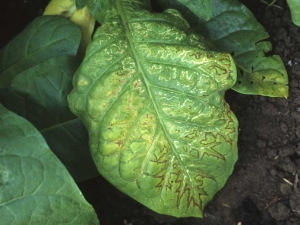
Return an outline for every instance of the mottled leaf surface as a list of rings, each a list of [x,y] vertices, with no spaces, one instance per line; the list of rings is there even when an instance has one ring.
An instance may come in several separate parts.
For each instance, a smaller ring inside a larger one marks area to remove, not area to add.
[[[51,148],[55,153],[67,167],[72,176],[78,181],[84,180],[95,176],[98,174],[88,150],[88,136],[86,130],[80,120],[73,115],[69,108],[67,101],[67,96],[70,92],[72,88],[72,78],[80,63],[75,57],[80,41],[81,33],[78,27],[66,19],[56,16],[45,16],[36,19],[0,51],[0,99],[3,105],[33,123],[42,133]]]
[[[265,54],[272,50],[271,43],[265,40],[270,37],[263,27],[255,18],[251,12],[242,4],[235,0],[212,0],[213,12],[212,18],[206,22],[204,20],[202,25],[204,26],[203,33],[206,37],[211,40],[211,46],[220,51],[225,51],[232,54],[237,67],[237,82],[233,88],[236,91],[245,94],[251,94],[275,97],[288,97],[288,80],[287,73],[281,58],[277,55],[268,56]]]
[[[249,94],[276,97],[288,97],[288,80],[287,73],[281,58],[277,55],[267,55],[272,49],[271,43],[266,40],[270,37],[263,27],[256,19],[251,12],[242,4],[236,0],[211,0],[213,13],[211,18],[207,21],[195,14],[192,10],[174,3],[172,6],[179,10],[188,21],[193,29],[204,36],[209,43],[210,48],[220,51],[228,52],[232,55],[237,67],[237,82],[233,87],[234,90],[243,94]],[[169,5],[163,4],[164,9]]]
[[[94,225],[99,224],[97,217],[91,205],[87,203],[82,194],[65,168],[52,152],[39,132],[35,129],[33,125],[21,117],[9,111],[0,104],[0,216],[2,225],[19,225],[23,224],[34,225],[49,224],[53,225],[72,224],[76,225],[81,224]]]
[[[115,186],[138,201],[157,212],[178,217],[185,217],[189,216],[202,217],[204,206],[225,183],[232,170],[237,157],[237,121],[224,99],[224,92],[233,86],[236,80],[236,72],[234,62],[229,54],[214,52],[206,49],[200,37],[190,34],[188,24],[177,11],[171,10],[158,14],[149,13],[150,3],[147,1],[136,1],[117,0],[109,7],[104,7],[97,17],[102,26],[98,28],[84,60],[74,77],[74,88],[68,98],[71,110],[83,121],[89,132],[91,153],[100,173]]]

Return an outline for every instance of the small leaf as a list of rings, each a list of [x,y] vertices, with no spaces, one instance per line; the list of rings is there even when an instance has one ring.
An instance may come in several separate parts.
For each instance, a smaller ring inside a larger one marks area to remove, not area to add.
[[[287,98],[288,94],[287,90],[288,88],[287,74],[286,73],[285,68],[280,57],[276,55],[271,57],[266,57],[263,52],[257,52],[253,51],[235,58],[235,62],[239,70],[238,74],[240,74],[237,80],[236,84],[232,89],[244,94],[257,94],[266,96],[277,97],[283,97]],[[244,68],[245,64],[249,67]],[[253,59],[253,61],[249,61],[249,59]]]
[[[300,26],[300,1],[298,0],[287,0],[287,2],[289,6],[291,12],[292,20],[295,25]]]
[[[72,88],[71,80],[75,71],[79,65],[79,61],[75,57],[80,40],[80,31],[77,26],[62,17],[52,16],[46,16],[38,18],[34,21],[21,33],[0,51],[2,58],[0,64],[0,100],[9,109],[24,117],[35,125],[41,132],[56,155],[60,158],[74,178],[78,181],[85,180],[98,175],[92,159],[89,153],[87,131],[79,120],[73,115],[69,109],[67,101],[67,96]],[[36,43],[41,47],[35,47]],[[5,78],[8,82],[2,82]],[[7,87],[1,87],[3,83]]]
[[[237,160],[237,120],[224,99],[224,92],[233,86],[236,80],[236,71],[234,63],[229,54],[210,51],[202,42],[202,38],[190,33],[189,26],[177,10],[167,10],[163,13],[150,13],[150,1],[129,1],[117,0],[102,8],[97,15],[98,22],[102,24],[97,30],[87,52],[86,57],[74,76],[74,88],[68,98],[70,108],[84,123],[88,130],[92,155],[100,173],[110,182],[122,191],[157,212],[178,217],[202,217],[204,207],[217,191],[223,187]]]
[[[82,194],[65,168],[51,151],[43,138],[37,130],[26,120],[9,111],[0,104],[0,206],[0,212],[1,224],[57,224],[55,225],[64,224],[99,224],[97,217],[91,205],[87,203]]]

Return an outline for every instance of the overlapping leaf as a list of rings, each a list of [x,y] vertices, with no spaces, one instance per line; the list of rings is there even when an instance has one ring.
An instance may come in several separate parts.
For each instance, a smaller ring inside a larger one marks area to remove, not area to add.
[[[245,94],[251,94],[275,97],[288,97],[288,77],[283,63],[278,55],[267,56],[266,53],[271,52],[271,43],[265,40],[269,38],[268,34],[265,30],[257,21],[251,12],[242,4],[235,0],[212,0],[212,5],[213,15],[207,22],[203,17],[196,15],[189,9],[173,4],[175,8],[179,10],[197,32],[201,33],[206,39],[210,43],[210,47],[218,51],[224,51],[232,54],[237,67],[237,82],[233,89],[238,92]]]
[[[51,148],[68,168],[70,172],[77,181],[86,179],[97,175],[97,171],[90,156],[88,146],[88,138],[86,130],[80,121],[73,115],[69,109],[67,101],[67,96],[71,90],[72,86],[71,81],[74,73],[79,65],[79,61],[75,58],[80,41],[81,33],[78,27],[68,20],[58,16],[45,16],[36,19],[21,33],[0,51],[0,100],[6,107],[29,120],[41,131]]]
[[[82,36],[81,43],[78,50],[80,57],[83,57],[85,53],[87,47],[91,40],[91,38],[94,28],[95,24],[95,20],[89,12],[88,8],[84,6],[86,6],[85,0],[51,0],[47,6],[43,14],[44,15],[59,15],[69,19],[74,23],[79,26],[82,32]]]
[[[182,11],[188,11],[184,8],[190,9],[189,10],[194,13],[197,17],[202,18],[206,20],[210,19],[212,16],[212,9],[211,0],[157,0],[160,4],[166,8],[170,8],[174,7],[179,9]]]
[[[114,5],[106,5],[98,15],[102,26],[97,30],[83,62],[74,77],[74,88],[68,99],[71,110],[82,119],[89,132],[91,153],[101,174],[119,189],[155,211],[179,217],[193,216],[202,218],[204,206],[225,183],[232,170],[237,157],[237,121],[224,99],[224,92],[233,86],[236,80],[236,72],[234,62],[229,54],[214,52],[206,49],[200,37],[189,33],[188,24],[175,9],[159,14],[154,14],[149,11],[150,1],[132,1],[116,0]]]
[[[94,225],[99,224],[97,217],[91,205],[87,203],[73,180],[65,168],[51,151],[43,138],[33,125],[24,119],[9,111],[0,104],[0,212],[1,224],[5,225],[12,224],[10,225],[29,224],[27,225],[53,224],[57,225],[64,224],[87,224]]]

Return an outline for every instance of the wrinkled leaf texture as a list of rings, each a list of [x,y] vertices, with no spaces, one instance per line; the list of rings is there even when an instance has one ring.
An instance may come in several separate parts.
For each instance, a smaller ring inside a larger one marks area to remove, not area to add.
[[[51,224],[55,225],[66,224],[85,224],[94,225],[99,224],[97,216],[92,207],[86,201],[70,175],[57,157],[53,154],[40,133],[27,121],[23,118],[9,111],[0,104],[0,216],[2,225],[16,225],[25,224],[32,225]]]
[[[88,144],[88,136],[86,130],[80,120],[73,115],[68,107],[67,96],[70,92],[72,88],[72,78],[76,70],[80,63],[75,57],[80,42],[81,34],[79,28],[68,20],[58,16],[44,16],[36,19],[11,41],[0,51],[0,100],[4,106],[22,116],[34,124],[43,135],[50,147],[65,165],[74,178],[78,181],[88,179],[98,175],[97,170],[89,153]]]
[[[187,4],[181,5],[173,1],[164,0],[170,5],[162,4],[164,8],[169,7],[173,7],[179,10],[197,32],[201,33],[210,44],[210,47],[218,51],[224,51],[232,54],[237,67],[237,82],[232,89],[238,92],[244,94],[260,95],[274,97],[288,97],[288,76],[281,58],[277,55],[265,55],[272,50],[271,43],[266,40],[270,37],[263,27],[256,19],[251,12],[242,4],[236,0],[211,0],[212,6],[212,17],[207,21],[199,15],[195,15],[192,8]],[[165,1],[158,1],[162,3]]]
[[[233,169],[234,164],[237,159],[237,120],[224,99],[224,92],[235,84],[236,72],[234,62],[229,54],[214,52],[206,49],[200,37],[189,33],[189,25],[176,10],[169,10],[162,13],[151,13],[149,0],[117,0],[105,5],[96,18],[102,25],[96,32],[83,62],[74,77],[74,88],[68,98],[71,110],[82,119],[89,132],[91,153],[100,173],[110,182],[119,189],[156,212],[178,217],[203,217],[203,208],[216,192],[222,188]]]

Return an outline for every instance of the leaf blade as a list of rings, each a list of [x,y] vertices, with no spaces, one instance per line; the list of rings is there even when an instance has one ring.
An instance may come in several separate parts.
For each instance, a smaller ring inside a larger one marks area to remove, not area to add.
[[[80,40],[80,31],[75,26],[70,26],[69,22],[58,17],[45,16],[35,19],[33,23],[26,27],[22,34],[15,37],[13,42],[10,42],[6,47],[1,50],[0,54],[1,58],[0,71],[1,75],[0,80],[0,87],[7,87],[15,75],[39,63],[46,61],[52,57],[64,55],[76,55],[77,48],[74,48]],[[47,54],[49,52],[53,53],[51,55]]]
[[[232,89],[242,94],[261,95],[273,97],[288,97],[288,77],[283,62],[279,59],[277,55],[267,55],[272,49],[271,43],[266,40],[270,37],[261,24],[259,24],[251,12],[242,4],[235,0],[211,0],[213,13],[211,18],[207,21],[204,20],[190,11],[175,5],[176,7],[188,21],[193,29],[204,36],[207,41],[209,46],[216,51],[227,52],[231,54],[236,62],[237,68],[237,83]],[[259,62],[266,62],[269,68],[265,67],[259,71]],[[262,78],[268,76],[272,76],[268,78],[271,81],[277,80],[279,85],[274,85],[273,82],[266,82],[267,80]],[[168,6],[163,5],[165,9]],[[248,54],[248,58],[244,57]]]
[[[5,224],[63,224],[67,223],[72,224],[76,224],[80,223],[87,224],[99,224],[98,220],[94,211],[90,205],[86,202],[72,178],[64,167],[50,150],[43,138],[35,128],[26,120],[9,111],[0,104],[0,156],[0,186],[1,190],[0,207],[0,211],[1,221]]]
[[[80,62],[75,56],[80,42],[81,33],[77,26],[72,23],[68,20],[61,17],[53,16],[45,16],[37,19],[6,46],[1,51],[3,58],[0,63],[0,100],[7,108],[24,117],[35,125],[42,133],[50,146],[54,152],[68,168],[72,175],[78,182],[99,175],[89,154],[87,133],[81,122],[72,114],[68,106],[67,97],[72,88],[71,80]],[[44,46],[44,49],[33,46],[28,51],[28,46],[32,45],[38,40],[40,41],[40,46]],[[9,82],[4,85],[8,87],[1,86],[5,77],[9,77]],[[51,44],[54,39],[59,39],[60,45]],[[35,60],[32,60],[31,54],[35,54]],[[52,35],[52,37],[44,38],[44,35]],[[66,49],[62,52],[60,48]],[[48,53],[44,56],[45,51]]]
[[[148,1],[134,2],[117,1],[115,5],[106,8],[108,17],[103,10],[98,18],[104,18],[99,22],[103,25],[97,30],[84,60],[74,77],[74,88],[68,98],[71,110],[82,120],[89,131],[90,147],[92,154],[100,173],[120,190],[157,212],[180,217],[191,216],[202,217],[203,207],[224,184],[232,169],[237,157],[236,140],[237,122],[224,99],[224,92],[235,83],[235,66],[230,55],[213,52],[206,49],[204,44],[200,42],[201,38],[188,33],[188,24],[177,11],[169,10],[161,14],[153,14],[148,11],[150,5]]]
[[[295,0],[287,0],[288,5],[290,9],[293,23],[298,26],[300,26],[300,15],[299,11],[300,5],[299,1]]]
[[[274,97],[283,97],[287,98],[288,94],[288,77],[283,63],[279,56],[276,55],[266,56],[266,53],[270,52],[272,48],[271,44],[265,40],[270,37],[261,24],[259,24],[251,12],[244,6],[240,3],[234,0],[228,1],[213,1],[213,16],[208,22],[204,24],[205,28],[208,32],[205,33],[211,41],[211,44],[221,51],[229,52],[232,54],[237,66],[237,82],[232,89],[243,94],[260,95]]]

